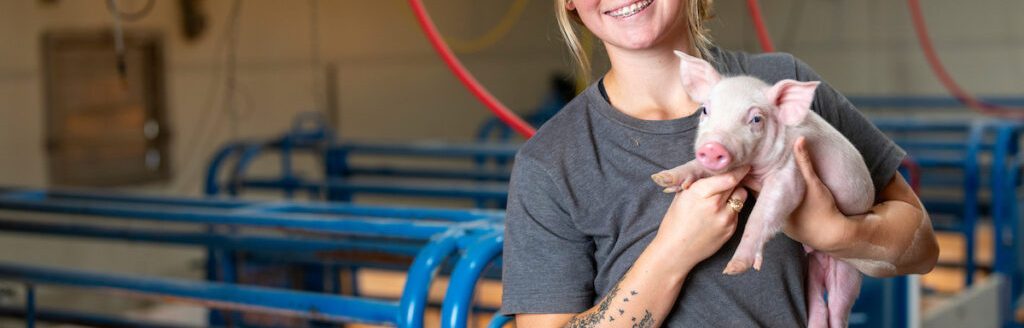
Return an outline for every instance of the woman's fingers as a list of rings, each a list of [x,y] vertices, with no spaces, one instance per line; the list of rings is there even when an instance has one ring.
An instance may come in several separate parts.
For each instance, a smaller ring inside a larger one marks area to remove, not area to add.
[[[803,177],[809,186],[818,181],[819,179],[815,171],[811,157],[806,147],[806,137],[799,137],[794,144],[794,154],[799,168]]]
[[[689,189],[696,193],[703,198],[710,198],[732,190],[738,185],[750,170],[750,166],[743,166],[721,174],[702,179],[695,182]]]
[[[741,207],[733,209],[737,214],[742,210],[742,206],[746,201],[748,197],[748,192],[745,188],[741,187],[736,187],[732,192],[727,201],[726,199],[727,206],[731,206],[730,202],[738,202]]]

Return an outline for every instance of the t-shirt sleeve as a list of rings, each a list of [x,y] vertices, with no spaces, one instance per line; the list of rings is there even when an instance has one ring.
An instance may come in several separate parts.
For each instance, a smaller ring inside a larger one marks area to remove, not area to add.
[[[552,176],[536,161],[520,154],[516,158],[511,178],[505,225],[505,234],[503,256],[503,291],[501,313],[506,314],[529,313],[580,313],[591,307],[594,295],[593,281],[595,276],[594,245],[590,237],[578,230],[573,222],[565,201],[568,197],[563,188],[556,184]]]
[[[902,161],[906,156],[906,152],[897,145],[869,121],[848,99],[833,88],[806,64],[798,59],[794,59],[796,63],[796,75],[798,80],[805,81],[822,81],[821,85],[817,88],[811,108],[826,120],[849,140],[861,154],[871,174],[877,196],[888,183],[897,171]]]

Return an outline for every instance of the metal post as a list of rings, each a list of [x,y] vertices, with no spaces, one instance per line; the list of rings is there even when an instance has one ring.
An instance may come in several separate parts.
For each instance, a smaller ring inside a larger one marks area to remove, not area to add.
[[[25,320],[27,328],[34,328],[36,312],[35,298],[35,294],[34,285],[28,282],[25,286],[26,286],[26,316]]]
[[[512,321],[512,317],[505,316],[501,314],[497,313],[492,317],[492,319],[487,327],[490,328],[500,328]]]
[[[409,269],[399,305],[399,313],[396,326],[403,328],[422,328],[424,312],[427,306],[430,285],[439,268],[451,254],[458,249],[459,239],[463,237],[465,233],[462,229],[455,228],[432,239],[420,252]]]
[[[477,282],[486,266],[501,254],[504,234],[503,229],[498,229],[481,237],[466,250],[453,271],[451,275],[448,289],[442,305],[441,328],[458,328],[467,327],[469,314],[472,310],[472,298]]]
[[[976,268],[974,251],[975,247],[975,234],[979,210],[980,169],[979,165],[981,148],[984,141],[985,122],[975,122],[970,128],[968,137],[967,152],[963,162],[964,172],[964,201],[963,216],[960,229],[965,239],[965,285],[970,287],[973,283],[973,278]]]

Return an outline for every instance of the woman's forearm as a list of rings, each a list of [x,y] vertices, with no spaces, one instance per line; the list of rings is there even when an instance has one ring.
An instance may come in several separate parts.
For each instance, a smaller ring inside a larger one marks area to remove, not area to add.
[[[849,234],[842,239],[844,242],[828,252],[833,255],[846,260],[862,272],[871,276],[882,277],[914,273],[926,273],[934,267],[938,254],[938,247],[929,217],[918,199],[906,183],[897,177],[879,194],[884,201],[874,206],[869,213],[846,218],[846,227],[842,230]]]
[[[517,325],[527,327],[656,327],[660,325],[675,303],[686,277],[696,264],[713,255],[735,233],[739,209],[726,205],[727,201],[745,203],[748,194],[745,189],[737,187],[750,168],[740,167],[725,173],[696,181],[688,188],[676,193],[663,218],[656,235],[620,280],[600,301],[597,306],[578,314],[565,313],[553,314],[517,314],[516,319]]]
[[[656,239],[644,251],[618,283],[605,296],[596,306],[573,317],[564,327],[580,328],[585,327],[659,327],[674,304],[689,271],[696,264],[690,259],[682,259],[683,263],[671,263],[668,259],[679,259],[680,254],[664,246]]]

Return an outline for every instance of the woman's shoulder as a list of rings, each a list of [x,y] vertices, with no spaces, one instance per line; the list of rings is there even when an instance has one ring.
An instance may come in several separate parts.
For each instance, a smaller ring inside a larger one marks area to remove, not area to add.
[[[541,126],[534,135],[523,144],[516,157],[528,157],[533,160],[538,160],[542,162],[549,162],[558,161],[560,157],[564,157],[567,151],[579,146],[581,142],[588,140],[588,126],[587,122],[588,108],[591,104],[590,93],[594,87],[591,86],[568,103],[556,114]]]

